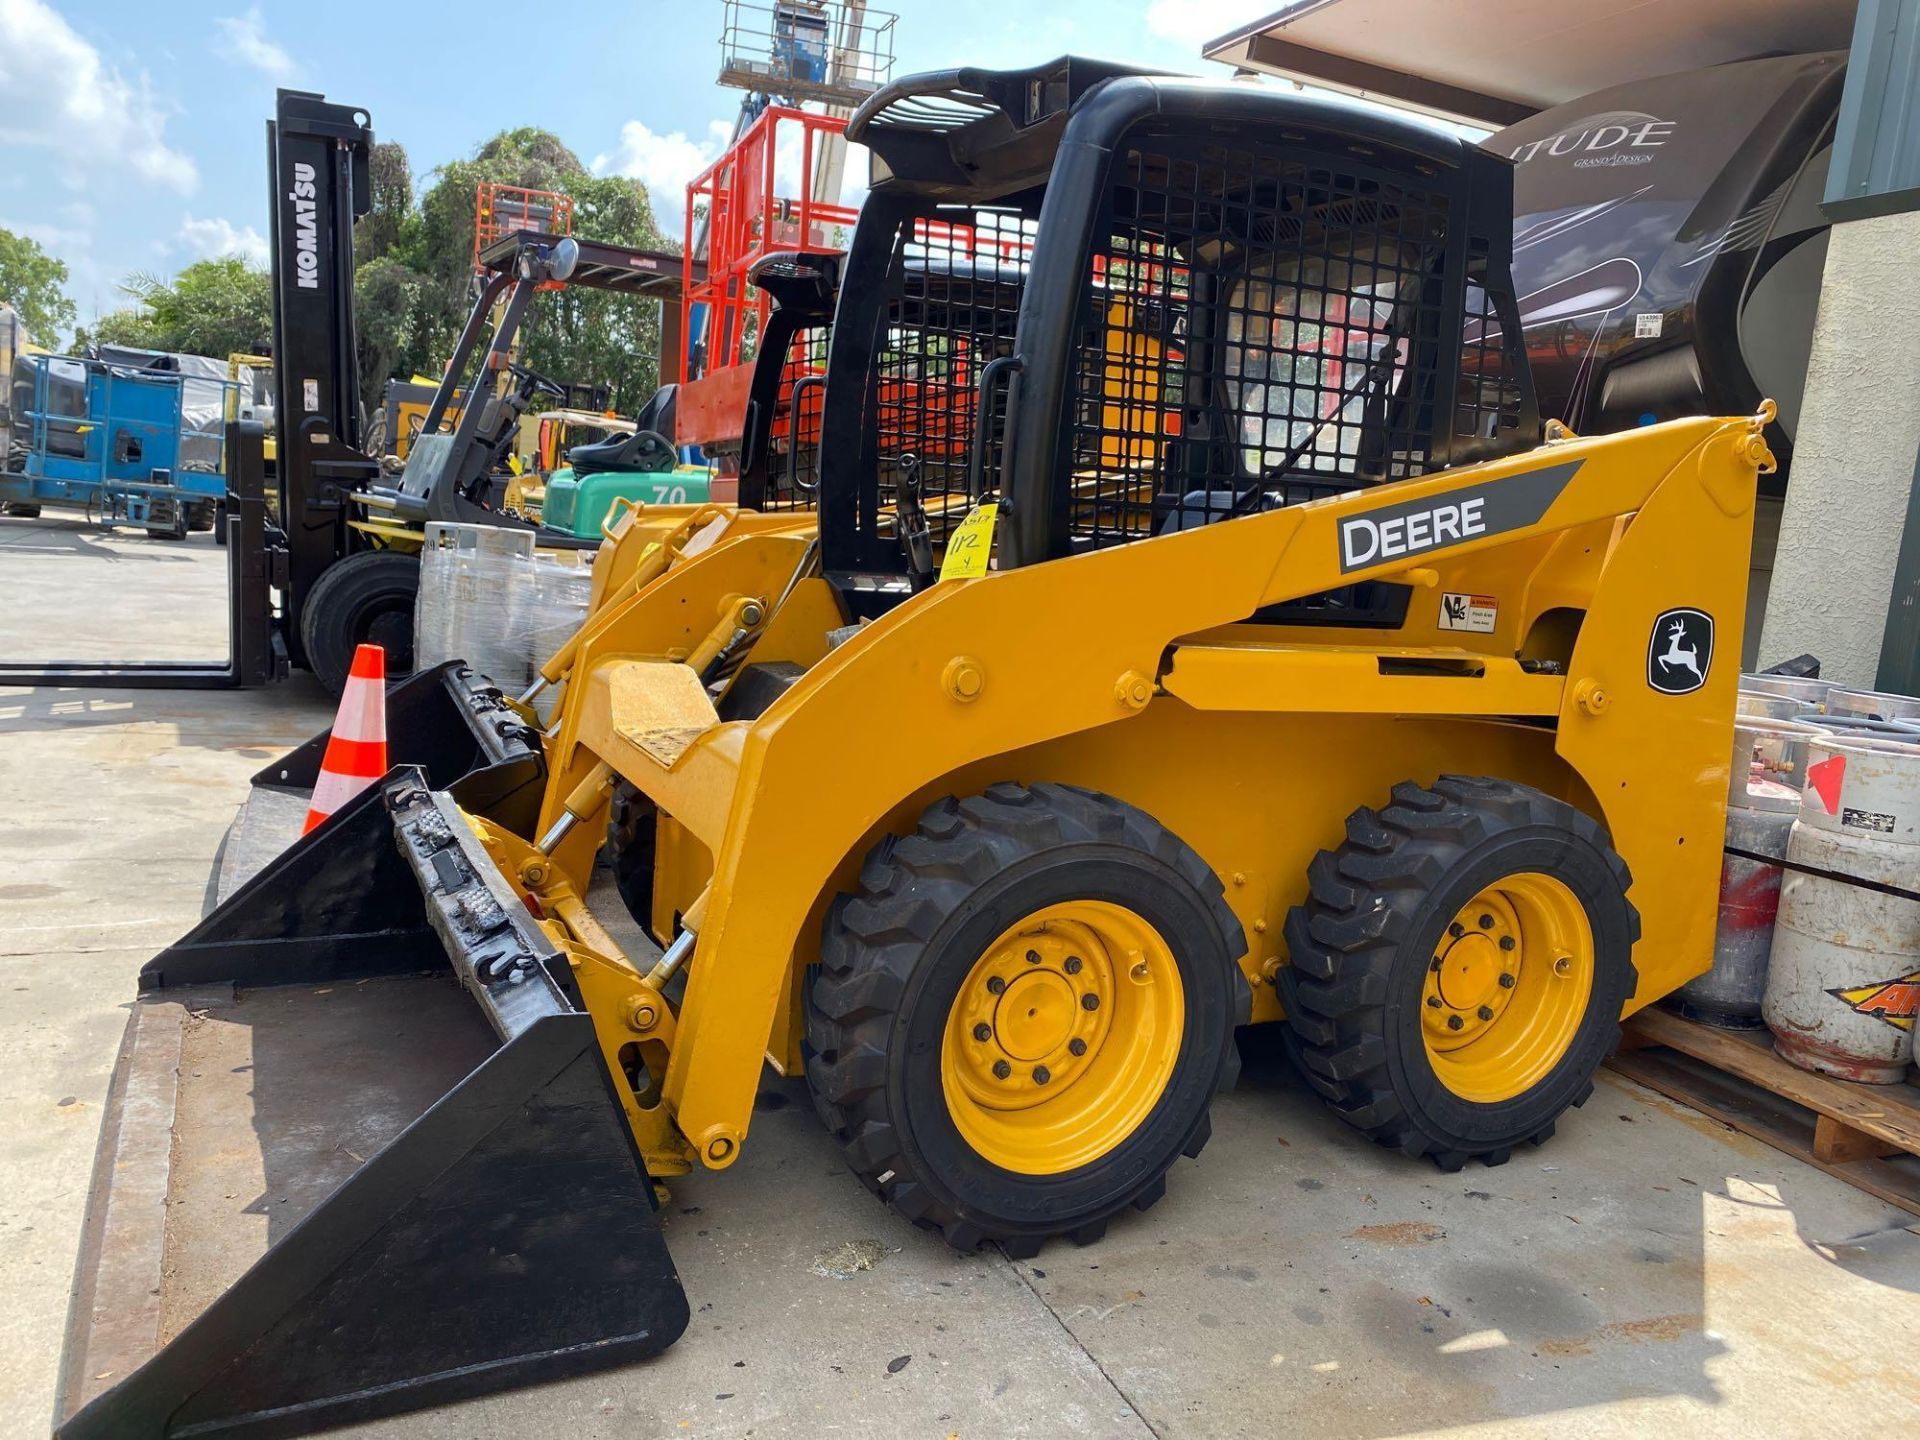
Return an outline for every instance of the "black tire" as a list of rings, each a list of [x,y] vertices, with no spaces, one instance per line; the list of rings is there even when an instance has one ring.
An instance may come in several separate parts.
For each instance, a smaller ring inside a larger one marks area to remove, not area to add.
[[[212,527],[216,545],[224,546],[228,544],[227,533],[230,510],[226,500],[220,500],[215,506]]]
[[[187,508],[187,528],[190,533],[201,533],[213,530],[215,523],[215,506],[213,502],[205,502],[192,505]]]
[[[180,542],[186,539],[188,528],[183,515],[168,526],[158,526],[148,525],[145,530],[149,538],[171,542]]]
[[[864,862],[858,891],[835,899],[824,922],[822,964],[810,989],[807,1080],[855,1175],[890,1207],[964,1251],[992,1240],[1016,1258],[1033,1254],[1046,1239],[1064,1234],[1083,1244],[1099,1238],[1110,1218],[1128,1207],[1145,1210],[1164,1194],[1166,1172],[1181,1155],[1196,1156],[1210,1134],[1209,1103],[1238,1070],[1231,1032],[1250,1010],[1251,995],[1237,962],[1246,942],[1215,875],[1192,849],[1145,813],[1105,795],[1068,786],[996,784],[977,797],[943,799],[925,811],[913,835],[882,840]],[[948,1110],[941,1078],[941,1041],[955,995],[975,963],[1003,931],[1044,906],[1068,900],[1102,900],[1125,908],[1154,926],[1171,950],[1184,988],[1184,1023],[1178,1056],[1153,1107],[1126,1138],[1092,1161],[1054,1175],[1020,1173],[991,1163],[965,1141]]]
[[[369,550],[348,556],[326,569],[306,596],[300,622],[302,640],[309,666],[331,694],[341,693],[358,644],[379,643],[386,649],[386,674],[390,681],[404,676],[413,670],[413,618],[419,583],[418,556],[389,550]]]
[[[10,502],[4,507],[6,514],[16,518],[38,518],[41,514],[41,508],[40,504],[17,502]]]
[[[372,415],[363,428],[363,451],[377,462],[384,458],[387,440],[387,420],[385,408],[381,407],[373,411]]]
[[[1291,910],[1284,929],[1290,959],[1277,976],[1291,1048],[1305,1077],[1340,1116],[1381,1144],[1432,1158],[1442,1170],[1456,1170],[1470,1157],[1497,1166],[1520,1141],[1544,1142],[1561,1114],[1592,1094],[1594,1071],[1619,1041],[1621,1010],[1638,983],[1631,952],[1641,925],[1628,896],[1630,873],[1600,827],[1585,813],[1529,787],[1495,779],[1443,776],[1430,788],[1403,781],[1382,810],[1363,807],[1348,818],[1346,841],[1318,854],[1309,868],[1309,899]],[[1483,1104],[1454,1094],[1436,1073],[1422,1037],[1422,990],[1450,922],[1464,905],[1500,878],[1524,872],[1547,873],[1565,885],[1579,903],[1592,939],[1593,977],[1585,1008],[1564,1053],[1540,1079],[1510,1098]]]

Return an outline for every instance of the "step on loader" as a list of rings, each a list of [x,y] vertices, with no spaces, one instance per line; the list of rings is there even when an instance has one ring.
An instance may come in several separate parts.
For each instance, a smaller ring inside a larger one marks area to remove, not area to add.
[[[1336,102],[1067,59],[1026,71],[921,74],[878,91],[847,128],[874,156],[874,182],[846,260],[823,391],[816,524],[735,527],[681,552],[595,614],[573,643],[536,821],[515,825],[405,764],[275,861],[148,966],[102,1150],[104,1189],[77,1302],[64,1437],[289,1433],[652,1355],[680,1335],[688,1310],[651,1209],[661,1181],[738,1160],[764,1066],[805,1079],[851,1170],[888,1207],[961,1249],[1095,1242],[1116,1218],[1150,1208],[1208,1139],[1211,1097],[1234,1076],[1236,1026],[1279,1024],[1305,1078],[1360,1135],[1450,1170],[1541,1142],[1587,1094],[1622,1020],[1709,964],[1756,473],[1770,466],[1760,416],[1684,420],[1587,440],[1539,423],[1510,278],[1509,164],[1448,134]],[[212,990],[212,1021],[253,1008],[253,1067],[230,1107],[180,1091],[175,1156],[207,1146],[191,1124],[254,1123],[269,1157],[266,1253],[159,1318],[157,1354],[96,1383],[117,1249],[115,1191],[138,1172],[141,1056],[208,1045],[191,1006]],[[624,797],[623,888],[651,936],[587,899],[616,793]],[[319,1155],[335,1167],[299,1190],[270,1172]],[[154,1016],[188,1013],[169,1051]]]

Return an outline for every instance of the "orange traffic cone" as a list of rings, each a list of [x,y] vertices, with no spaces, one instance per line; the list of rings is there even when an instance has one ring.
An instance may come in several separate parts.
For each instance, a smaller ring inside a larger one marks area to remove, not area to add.
[[[302,831],[307,834],[385,773],[388,767],[384,691],[384,649],[377,644],[358,645]]]

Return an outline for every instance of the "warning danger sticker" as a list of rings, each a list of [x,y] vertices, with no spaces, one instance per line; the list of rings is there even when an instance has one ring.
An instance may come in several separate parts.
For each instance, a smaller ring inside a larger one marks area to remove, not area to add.
[[[1442,630],[1491,633],[1496,629],[1498,610],[1497,598],[1490,596],[1451,592],[1443,592],[1441,599],[1438,628]]]

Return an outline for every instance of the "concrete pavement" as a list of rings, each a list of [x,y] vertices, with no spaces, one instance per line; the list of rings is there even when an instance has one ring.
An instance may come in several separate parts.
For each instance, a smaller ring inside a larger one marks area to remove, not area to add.
[[[880,1207],[846,1172],[799,1084],[766,1078],[751,1138],[733,1169],[677,1181],[663,1218],[696,1317],[683,1341],[653,1363],[344,1432],[380,1437],[927,1436],[1232,1437],[1298,1428],[1317,1435],[1799,1435],[1912,1429],[1920,1397],[1906,1338],[1920,1332],[1920,1243],[1906,1214],[1611,1075],[1547,1147],[1452,1176],[1373,1148],[1334,1122],[1258,1041],[1240,1089],[1218,1103],[1210,1147],[1173,1171],[1166,1200],[1085,1250],[1058,1243],[1030,1262],[954,1254]],[[139,964],[198,917],[214,852],[254,769],[326,723],[328,708],[308,681],[254,694],[0,690],[0,1072],[0,1436],[44,1436],[101,1101]],[[88,565],[55,553],[31,583],[0,542],[0,592],[51,593],[107,636],[181,597],[126,582],[181,573],[174,564]],[[9,656],[35,611],[0,610]],[[184,647],[218,632],[188,627],[155,638]]]

